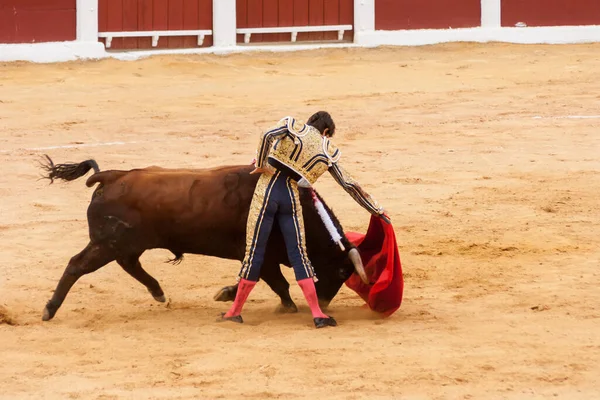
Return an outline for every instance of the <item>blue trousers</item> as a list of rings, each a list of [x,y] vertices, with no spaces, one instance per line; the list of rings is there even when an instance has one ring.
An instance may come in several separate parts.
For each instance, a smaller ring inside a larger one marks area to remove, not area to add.
[[[279,170],[272,175],[262,174],[255,189],[248,218],[246,232],[246,251],[239,277],[251,281],[258,281],[261,267],[264,261],[266,247],[275,219],[277,219],[281,231],[283,235],[289,260],[293,269],[297,280],[309,278],[314,278],[314,271],[307,254],[306,248],[304,224],[297,183],[294,179]]]

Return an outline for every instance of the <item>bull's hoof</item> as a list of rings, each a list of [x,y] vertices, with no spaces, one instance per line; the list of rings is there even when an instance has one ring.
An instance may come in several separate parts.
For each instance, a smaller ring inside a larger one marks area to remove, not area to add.
[[[155,295],[148,287],[147,289],[148,291],[157,302],[161,302],[162,303],[166,302],[166,297],[165,299],[164,293],[161,295]]]
[[[217,301],[226,302],[235,300],[235,293],[234,286],[228,286],[221,288],[214,297],[214,300]]]
[[[220,319],[219,317],[217,320],[217,322],[228,321],[230,321],[238,323],[243,323],[243,320],[241,315],[234,316],[230,317],[225,317],[225,314],[227,313],[221,313]]]
[[[42,319],[43,321],[47,321],[51,320],[54,316],[56,312],[56,310],[52,310],[47,306],[46,306],[43,311]]]
[[[333,317],[328,317],[330,318],[314,318],[314,322],[316,329],[325,327],[330,326],[334,327],[337,326],[337,323]]]
[[[153,298],[158,302],[162,302],[161,303],[167,302],[166,301],[165,295],[158,296],[154,296],[153,294]]]
[[[285,314],[292,313],[296,313],[299,311],[298,310],[297,306],[293,303],[289,305],[279,304],[276,309],[276,313]]]
[[[43,321],[48,321],[52,318],[48,309],[46,308],[44,308],[42,318]]]

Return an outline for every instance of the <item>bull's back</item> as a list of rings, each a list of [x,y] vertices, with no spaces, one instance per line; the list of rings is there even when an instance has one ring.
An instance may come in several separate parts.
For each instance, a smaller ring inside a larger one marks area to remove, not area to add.
[[[106,227],[106,220],[118,221],[124,227],[129,227],[131,233],[128,237],[136,237],[151,243],[152,247],[182,247],[176,251],[208,254],[218,240],[227,241],[234,237],[243,243],[246,221],[251,200],[258,176],[249,174],[251,166],[228,166],[208,169],[167,169],[156,167],[126,171],[105,171],[94,175],[94,183],[101,183],[96,190],[88,211],[90,224],[102,225],[102,232],[110,232],[113,227]],[[205,245],[201,244],[205,238],[211,239]],[[209,248],[197,248],[202,245]]]

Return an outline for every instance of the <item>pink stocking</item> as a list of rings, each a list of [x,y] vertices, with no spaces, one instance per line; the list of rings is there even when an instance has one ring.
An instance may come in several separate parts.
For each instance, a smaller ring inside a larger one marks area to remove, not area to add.
[[[241,279],[239,283],[235,299],[231,307],[224,316],[226,318],[232,317],[240,315],[243,307],[250,293],[256,284],[256,281],[250,281],[245,279]]]
[[[329,318],[329,316],[325,315],[322,311],[319,305],[315,287],[314,282],[312,278],[306,278],[308,279],[299,280],[297,281],[302,290],[312,312],[313,318]]]

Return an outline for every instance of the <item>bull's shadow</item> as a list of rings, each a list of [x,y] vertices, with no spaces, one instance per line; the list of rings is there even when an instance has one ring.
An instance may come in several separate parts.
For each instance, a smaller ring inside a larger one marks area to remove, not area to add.
[[[174,255],[172,262],[180,263],[185,253],[204,255],[242,261],[245,251],[246,225],[253,193],[259,176],[248,174],[254,166],[238,165],[199,169],[167,169],[156,167],[128,170],[109,170],[101,172],[95,160],[55,165],[48,155],[42,165],[51,184],[55,179],[71,181],[83,176],[93,169],[95,173],[86,180],[87,187],[95,186],[87,212],[90,242],[80,253],[71,258],[51,298],[43,311],[43,321],[52,320],[71,288],[81,276],[95,271],[115,260],[126,272],[145,286],[156,301],[165,302],[165,295],[158,281],[144,270],[139,260],[146,250],[160,248],[170,250]],[[320,304],[325,309],[346,281],[355,272],[366,282],[366,276],[358,249],[346,238],[342,226],[331,210],[316,192],[342,239],[343,250],[336,244],[318,214],[310,189],[300,188],[300,198],[305,229],[307,252],[319,280],[315,284]],[[290,266],[283,238],[278,226],[274,226],[259,277],[282,299],[277,309],[282,312],[298,312],[289,292],[289,284],[281,272],[280,265]],[[231,301],[236,297],[237,285],[223,287],[215,296],[216,301]]]

